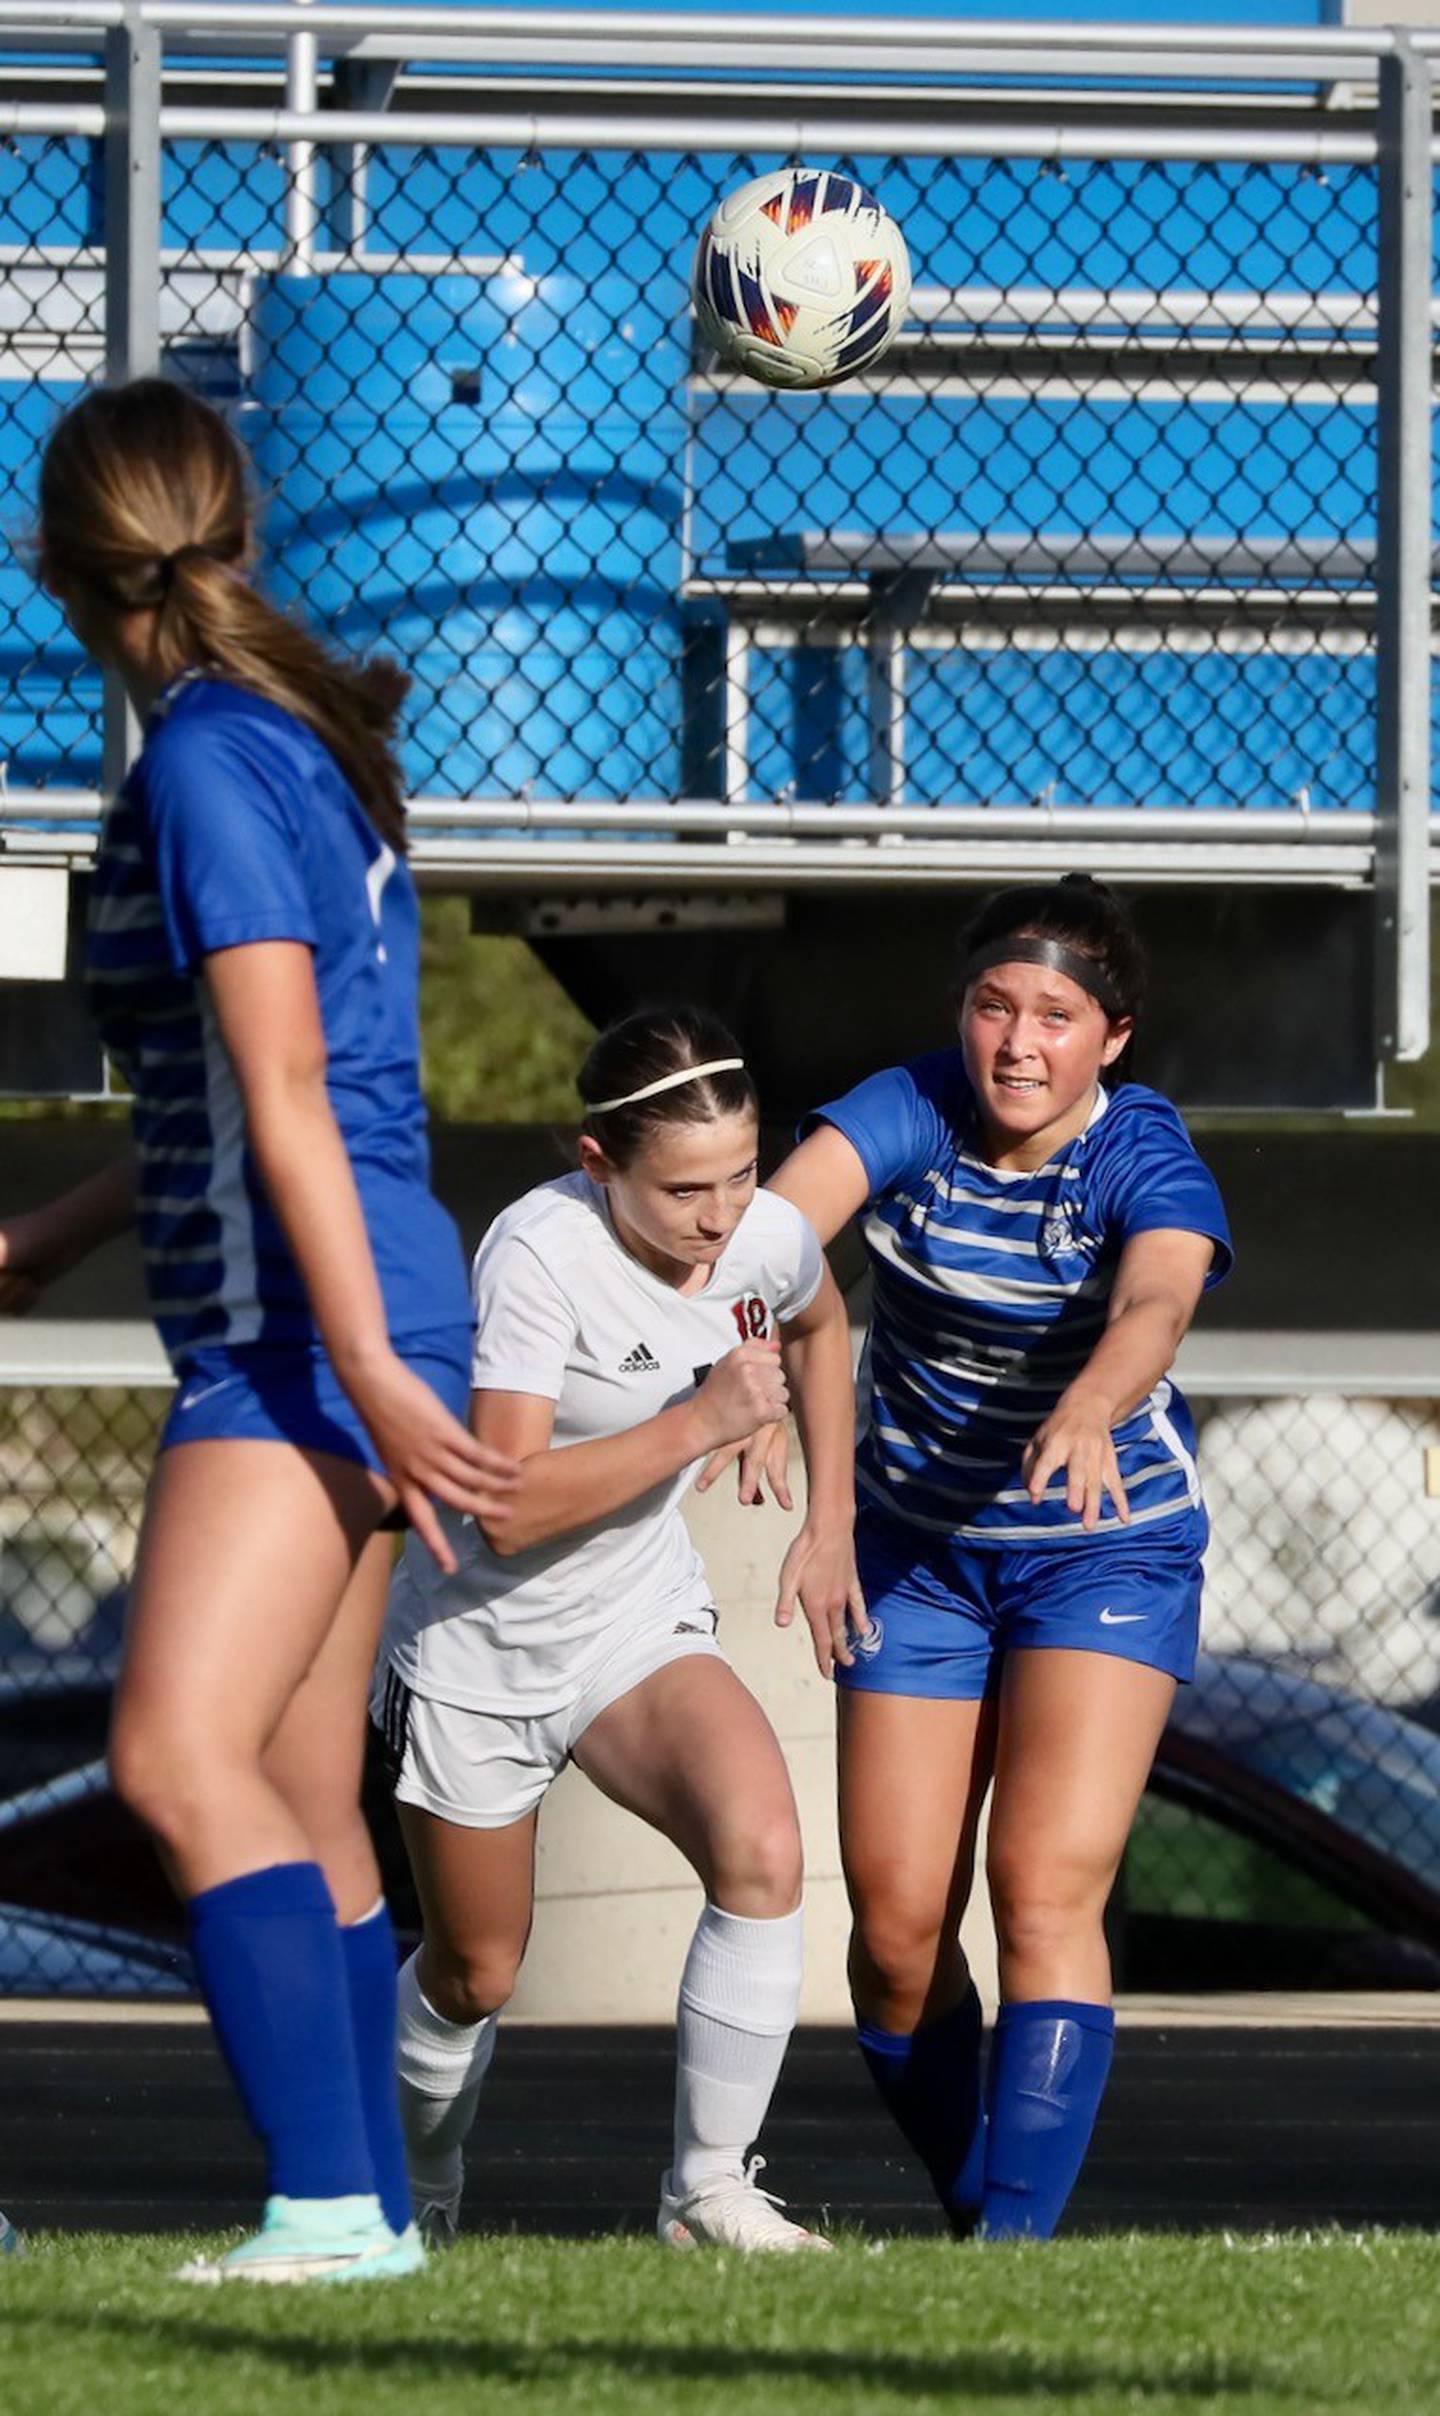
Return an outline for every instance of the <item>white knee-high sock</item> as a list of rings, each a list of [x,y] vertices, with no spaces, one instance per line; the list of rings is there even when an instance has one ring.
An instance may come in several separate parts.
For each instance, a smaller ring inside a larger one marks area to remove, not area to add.
[[[803,1966],[803,1911],[773,1919],[743,1919],[707,1903],[692,1941],[681,1981],[677,2026],[677,2074],[671,2191],[682,2198],[716,2175],[743,2172],[745,2152],[762,2128],[797,2013]]]
[[[418,1952],[403,1965],[398,1980],[397,2074],[408,2171],[417,2201],[444,2199],[457,2193],[463,2180],[463,2143],[473,2123],[481,2089],[494,2052],[499,2016],[494,2012],[473,2025],[454,2024],[438,2013],[423,1994],[417,1975]]]

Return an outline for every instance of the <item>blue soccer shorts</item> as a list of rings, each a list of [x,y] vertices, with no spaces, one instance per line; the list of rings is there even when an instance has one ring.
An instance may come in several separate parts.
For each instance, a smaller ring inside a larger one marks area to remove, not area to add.
[[[1101,1653],[1156,1668],[1186,1683],[1193,1677],[1198,1646],[1203,1554],[1209,1531],[1204,1509],[1185,1510],[1158,1522],[1047,1546],[989,1545],[918,1532],[866,1504],[856,1525],[857,1565],[871,1623],[870,1637],[850,1639],[857,1655],[852,1668],[836,1667],[836,1682],[843,1688],[916,1697],[977,1701],[985,1695],[1007,1649],[1059,1648]]]
[[[383,1474],[374,1445],[321,1347],[249,1346],[201,1348],[188,1354],[177,1370],[177,1390],[158,1448],[162,1449],[197,1440],[266,1440],[348,1459]],[[468,1328],[459,1327],[393,1341],[396,1352],[453,1413],[463,1420],[468,1413],[471,1336]]]

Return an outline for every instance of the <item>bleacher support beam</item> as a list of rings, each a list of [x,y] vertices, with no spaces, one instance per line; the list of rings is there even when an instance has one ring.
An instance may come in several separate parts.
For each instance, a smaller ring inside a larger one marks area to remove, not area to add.
[[[1429,879],[1432,469],[1431,448],[1432,75],[1428,62],[1397,29],[1392,50],[1379,61],[1377,644],[1376,679],[1376,1051],[1381,1060],[1413,1061],[1425,1055],[1430,1042]]]
[[[105,30],[106,130],[104,160],[106,377],[111,385],[158,372],[161,362],[160,326],[161,180],[159,125],[162,68],[160,32],[131,5],[123,23]],[[139,724],[117,673],[106,671],[101,775],[106,794],[115,793],[139,744]]]

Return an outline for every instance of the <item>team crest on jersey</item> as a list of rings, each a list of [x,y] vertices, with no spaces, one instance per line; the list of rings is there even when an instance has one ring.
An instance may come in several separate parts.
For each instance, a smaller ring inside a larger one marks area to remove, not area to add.
[[[1041,1256],[1054,1258],[1073,1253],[1081,1247],[1081,1239],[1076,1227],[1074,1208],[1067,1202],[1047,1208],[1040,1229],[1038,1246]]]

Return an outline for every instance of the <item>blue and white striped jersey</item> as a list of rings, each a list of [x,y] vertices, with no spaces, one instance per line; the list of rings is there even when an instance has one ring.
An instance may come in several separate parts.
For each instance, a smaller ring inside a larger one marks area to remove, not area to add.
[[[464,1261],[453,1224],[429,1193],[426,1122],[418,1075],[418,915],[406,867],[380,838],[328,750],[302,722],[253,693],[213,678],[189,675],[170,689],[151,718],[143,747],[102,827],[90,896],[86,984],[102,1040],[133,1091],[132,1122],[139,1164],[139,1228],[154,1316],[173,1361],[201,1345],[309,1347],[317,1338],[303,1283],[247,1146],[242,1101],[200,972],[206,955],[249,942],[293,940],[311,948],[327,1051],[327,1089],[355,1174],[392,1337],[470,1326]]]
[[[924,1530],[1027,1546],[1084,1536],[1058,1473],[1037,1505],[1019,1483],[1023,1447],[1091,1354],[1103,1330],[1120,1252],[1132,1235],[1155,1229],[1193,1230],[1213,1238],[1216,1250],[1207,1284],[1227,1272],[1232,1255],[1223,1204],[1174,1107],[1139,1084],[1100,1094],[1087,1130],[1033,1172],[996,1170],[980,1155],[972,1094],[958,1049],[880,1073],[808,1118],[804,1130],[829,1122],[847,1137],[864,1163],[871,1190],[862,1225],[874,1279],[871,1325],[862,1367],[857,1483],[890,1513]],[[1180,1393],[1166,1379],[1113,1433],[1133,1526],[1186,1512],[1199,1502],[1192,1419]],[[1121,1524],[1107,1497],[1101,1528]]]

